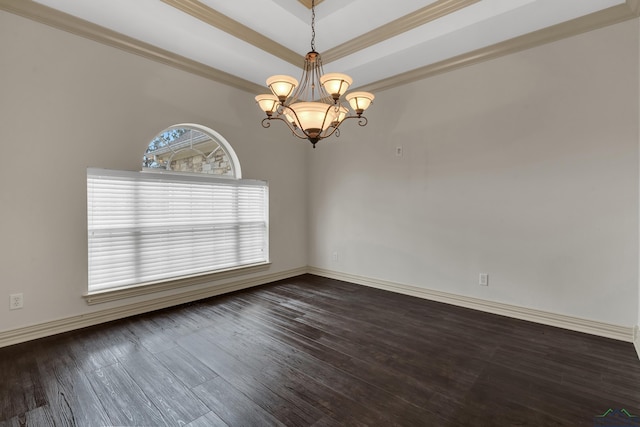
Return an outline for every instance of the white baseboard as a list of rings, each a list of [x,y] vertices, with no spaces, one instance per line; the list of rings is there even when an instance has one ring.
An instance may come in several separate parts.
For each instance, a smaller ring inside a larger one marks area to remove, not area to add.
[[[312,267],[302,267],[295,269],[236,281],[219,286],[204,289],[188,291],[177,294],[119,307],[101,310],[87,314],[75,316],[7,331],[0,333],[0,348],[7,346],[120,319],[231,292],[248,288],[308,273],[403,294],[510,317],[633,343],[640,359],[640,326],[628,327],[610,324],[506,304],[432,290],[376,279]]]
[[[309,267],[308,273],[329,278],[336,279],[398,293],[491,313],[547,325],[628,342],[634,342],[634,328],[600,322],[564,315],[502,303],[490,301],[407,285],[313,267]],[[640,356],[640,338],[636,337],[635,345]]]
[[[218,295],[248,288],[308,273],[306,267],[299,268],[248,279],[243,279],[222,285],[203,289],[182,292],[178,294],[157,298],[142,302],[93,312],[88,314],[75,316],[7,331],[0,333],[0,348],[7,346],[99,324],[190,302]]]

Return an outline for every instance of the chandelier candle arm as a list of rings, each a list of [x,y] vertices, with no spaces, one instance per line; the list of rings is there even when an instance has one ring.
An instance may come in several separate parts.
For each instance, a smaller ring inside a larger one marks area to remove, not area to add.
[[[334,122],[333,121],[332,126],[337,128],[340,124],[347,116],[349,112],[350,111],[346,108],[342,106],[340,106],[338,110],[337,115]]]

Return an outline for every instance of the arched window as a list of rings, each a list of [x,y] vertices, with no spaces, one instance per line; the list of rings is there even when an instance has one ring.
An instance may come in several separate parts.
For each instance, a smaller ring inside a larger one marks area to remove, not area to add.
[[[152,140],[143,156],[143,168],[140,172],[87,169],[89,294],[167,282],[178,279],[267,264],[269,260],[268,241],[268,184],[263,181],[241,179],[240,163],[230,144],[217,132],[202,126],[191,124],[170,126]]]
[[[241,178],[241,170],[239,162],[230,144],[218,133],[206,127],[195,124],[179,124],[170,127],[161,132],[150,142],[142,160],[143,169],[154,169],[178,172],[191,172],[233,177],[239,179]]]

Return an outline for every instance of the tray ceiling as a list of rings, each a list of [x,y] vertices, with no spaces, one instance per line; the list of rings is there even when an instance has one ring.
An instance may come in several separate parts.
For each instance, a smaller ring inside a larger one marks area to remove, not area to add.
[[[354,87],[382,89],[444,70],[443,65],[463,65],[482,56],[496,56],[498,48],[516,50],[638,16],[638,0],[474,0],[324,0],[316,6],[316,48],[322,55],[326,72],[345,72],[354,78]],[[310,50],[311,22],[310,0],[22,0],[0,0],[0,8],[26,15],[38,13],[46,23],[47,11],[57,11],[74,18],[67,27],[87,22],[106,30],[110,40],[114,34],[124,35],[128,46],[134,41],[141,41],[147,50],[154,48],[174,54],[188,61],[238,79],[235,85],[252,91],[272,74],[288,74],[299,77],[304,54]],[[31,9],[24,3],[34,3]]]

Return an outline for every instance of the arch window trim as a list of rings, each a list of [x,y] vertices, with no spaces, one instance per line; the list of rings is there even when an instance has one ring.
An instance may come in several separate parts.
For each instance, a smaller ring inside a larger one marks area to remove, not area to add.
[[[183,123],[170,126],[159,133],[155,135],[154,139],[165,133],[169,132],[173,130],[184,129],[194,130],[206,135],[215,143],[218,145],[208,156],[198,150],[193,150],[201,153],[205,158],[209,158],[215,154],[220,149],[225,153],[230,163],[232,172],[230,176],[220,175],[217,177],[224,178],[229,178],[242,179],[242,172],[240,162],[235,151],[229,142],[218,132],[208,127],[202,125],[191,123]],[[157,168],[142,168],[146,172],[156,172],[179,173],[182,171],[174,171],[169,169]],[[173,152],[170,158],[169,165],[173,158],[180,150]]]

